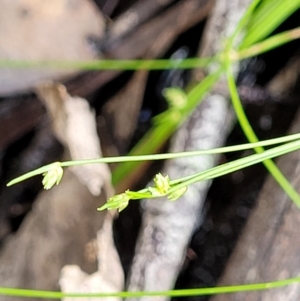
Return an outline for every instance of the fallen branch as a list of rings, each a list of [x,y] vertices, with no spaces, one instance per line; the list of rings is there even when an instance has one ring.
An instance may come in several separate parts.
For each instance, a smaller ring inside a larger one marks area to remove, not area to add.
[[[191,235],[200,222],[202,205],[211,182],[201,182],[191,186],[183,197],[174,203],[166,200],[146,200],[143,205],[144,212],[142,225],[128,282],[128,290],[133,291],[143,290],[148,291],[155,291],[171,289],[182,266],[186,251]],[[222,145],[231,127],[232,117],[225,80],[221,79],[217,85],[195,110],[190,118],[174,137],[172,152],[185,151],[218,147]],[[221,0],[217,2],[206,30],[201,55],[213,55],[222,49],[224,38],[229,36],[231,30],[236,27],[237,23],[248,5],[250,1],[227,1]],[[168,163],[163,170],[163,174],[168,174],[171,179],[208,169],[214,166],[217,161],[217,157],[207,156],[190,159],[178,159]],[[160,300],[167,300],[163,296]]]

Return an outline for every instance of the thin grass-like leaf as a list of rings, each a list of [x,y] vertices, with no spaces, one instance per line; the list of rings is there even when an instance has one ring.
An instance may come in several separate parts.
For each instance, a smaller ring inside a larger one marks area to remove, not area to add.
[[[127,298],[151,296],[153,297],[157,296],[178,297],[214,295],[243,292],[267,290],[268,289],[283,287],[300,282],[300,277],[291,278],[272,282],[250,284],[216,287],[202,288],[186,289],[163,291],[139,292],[125,292],[105,293],[101,292],[97,293],[64,293],[56,291],[51,291],[35,290],[12,288],[0,287],[0,295],[17,297],[50,299],[75,298],[81,299],[82,298],[101,298],[112,297]]]
[[[255,154],[230,162],[223,164],[202,172],[197,174],[188,176],[184,178],[180,178],[169,182],[172,185],[178,184],[168,192],[172,192],[179,188],[187,186],[196,182],[211,179],[225,175],[236,171],[271,159],[300,149],[300,140],[296,141],[292,142]],[[300,202],[295,202],[295,203],[300,209]]]
[[[239,22],[234,31],[228,39],[227,42],[229,45],[233,45],[238,36],[243,29],[244,29],[251,19],[253,15],[253,13],[256,8],[261,1],[262,0],[253,0],[247,9]]]
[[[206,67],[212,62],[216,60],[213,58],[188,58],[183,60],[179,59],[166,59],[144,60],[143,59],[137,60],[102,60],[80,61],[69,61],[65,60],[61,61],[50,61],[16,60],[0,60],[0,68],[8,68],[27,69],[31,68],[64,69],[96,70],[157,70],[174,69],[172,68],[181,69],[188,69],[202,67]]]
[[[261,42],[253,45],[248,48],[239,51],[237,55],[238,60],[240,60],[258,55],[271,50],[280,46],[287,43],[300,38],[300,27],[297,27],[297,28],[287,31],[281,33],[268,38]]]
[[[109,157],[103,158],[93,159],[89,159],[77,161],[70,161],[60,162],[60,167],[66,167],[82,165],[91,164],[107,163],[138,162],[154,160],[163,160],[195,156],[205,155],[220,154],[225,153],[245,150],[252,149],[256,147],[271,146],[271,145],[289,142],[289,141],[300,140],[300,133],[296,133],[298,134],[289,135],[282,137],[267,140],[239,145],[223,147],[214,149],[187,152],[171,153],[157,154],[145,155]],[[6,186],[11,186],[35,176],[43,174],[49,170],[53,163],[52,163],[27,173],[10,181]]]
[[[245,37],[240,45],[240,49],[244,49],[260,41],[265,38],[269,35],[285,20],[298,9],[300,8],[300,0],[263,0],[260,4],[257,9],[252,16],[251,20],[248,25]]]
[[[257,142],[258,139],[249,122],[242,106],[234,79],[230,64],[228,61],[226,76],[227,76],[228,85],[233,106],[235,110],[238,120],[245,135],[250,142]],[[273,161],[269,160],[263,161],[263,163],[270,173],[281,187],[296,205],[300,208],[300,196],[290,183],[284,176]],[[261,146],[254,149],[258,153],[264,152],[264,150]]]

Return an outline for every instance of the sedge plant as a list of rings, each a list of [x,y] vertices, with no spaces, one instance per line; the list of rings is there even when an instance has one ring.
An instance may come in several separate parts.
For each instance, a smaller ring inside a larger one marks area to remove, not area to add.
[[[117,185],[124,177],[138,168],[141,163],[147,160],[158,160],[210,154],[217,154],[248,149],[253,149],[255,153],[249,156],[217,166],[203,172],[176,179],[171,179],[166,175],[156,174],[153,187],[147,187],[138,191],[127,190],[110,198],[99,210],[110,209],[124,210],[130,201],[146,198],[154,198],[165,196],[171,201],[178,199],[192,183],[212,179],[254,164],[262,162],[278,183],[296,205],[300,208],[300,196],[271,159],[300,149],[300,134],[296,134],[269,140],[259,141],[246,116],[240,101],[231,66],[237,61],[263,53],[300,37],[300,27],[274,35],[269,36],[281,23],[300,7],[300,0],[283,1],[279,0],[254,0],[249,7],[233,33],[228,39],[222,52],[211,58],[195,58],[183,60],[176,64],[176,68],[184,68],[207,67],[210,63],[218,64],[218,68],[187,92],[175,87],[166,90],[165,94],[169,107],[166,111],[154,118],[153,126],[127,156],[77,161],[57,162],[44,166],[19,177],[9,182],[10,186],[34,176],[42,174],[44,188],[49,189],[60,182],[63,175],[63,168],[76,165],[120,162],[113,174],[113,184]],[[186,119],[218,80],[222,74],[226,75],[230,94],[235,112],[242,129],[249,142],[248,144],[240,145],[209,150],[167,154],[156,154],[164,143],[170,136]],[[8,288],[0,288],[0,294],[14,296],[49,298],[57,299],[64,297],[110,297],[114,296],[123,297],[154,296],[185,296],[206,295],[268,289],[300,282],[300,277],[284,280],[258,284],[240,285],[188,290],[175,290],[164,292],[131,292],[88,294],[66,294],[58,292],[37,291]],[[173,64],[168,60],[143,60],[121,61],[116,60],[85,62],[40,62],[10,61],[2,60],[0,65],[13,68],[45,66],[57,68],[77,67],[87,70],[111,69],[128,70],[146,69],[150,70],[161,69],[168,69]],[[237,47],[235,46],[236,40],[242,30],[246,34]],[[267,150],[264,146],[277,145]]]

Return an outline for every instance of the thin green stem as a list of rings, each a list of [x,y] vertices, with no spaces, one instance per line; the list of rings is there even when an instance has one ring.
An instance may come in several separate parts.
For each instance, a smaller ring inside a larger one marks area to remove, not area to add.
[[[187,152],[171,153],[158,154],[144,155],[130,156],[108,157],[104,158],[90,159],[75,161],[67,161],[59,163],[61,167],[67,167],[79,165],[94,164],[104,163],[133,162],[138,162],[152,160],[163,160],[170,159],[203,155],[219,154],[250,149],[257,147],[274,145],[300,139],[300,133],[295,134],[263,141],[233,146],[224,147],[213,149]],[[52,163],[32,171],[14,179],[7,184],[7,186],[11,186],[22,181],[34,176],[42,174],[48,171],[50,166],[54,163]]]
[[[240,50],[237,54],[236,57],[237,60],[240,60],[258,55],[271,50],[280,46],[287,43],[300,38],[300,27],[297,27],[297,28],[287,31],[281,33],[268,38],[261,42],[253,45],[248,48]]]
[[[251,166],[258,163],[264,162],[269,159],[277,157],[293,151],[300,150],[300,140],[297,140],[265,151],[255,154],[230,162],[217,166],[205,171],[196,174],[170,181],[170,184],[175,187],[171,189],[167,192],[170,193],[176,190],[194,183],[205,180],[211,179],[222,176],[229,173]]]
[[[35,290],[0,287],[0,295],[19,297],[30,298],[55,299],[70,298],[88,298],[113,297],[128,298],[132,297],[157,296],[180,297],[194,296],[213,295],[232,293],[256,291],[266,290],[270,289],[283,287],[300,282],[300,277],[296,277],[287,279],[270,282],[262,283],[248,284],[206,288],[186,289],[164,291],[140,292],[142,291],[132,292],[125,292],[93,293],[66,293],[54,291]]]
[[[235,110],[238,120],[245,135],[250,142],[257,142],[258,139],[249,122],[247,118],[243,108],[238,94],[237,89],[231,67],[229,60],[227,63],[227,69],[226,73],[227,75],[228,85],[232,101],[233,106]],[[282,188],[297,206],[300,208],[300,196],[290,183],[284,176],[273,161],[269,160],[263,161],[263,163],[270,173]],[[255,150],[258,153],[264,152],[263,147],[256,147]]]
[[[157,70],[174,69],[172,68],[181,69],[188,69],[208,66],[212,62],[216,60],[215,58],[188,58],[183,60],[179,59],[165,59],[143,60],[102,60],[80,61],[69,61],[65,60],[61,61],[55,60],[44,61],[16,60],[0,60],[0,68],[41,68],[64,69],[98,70]]]
[[[300,139],[300,133],[296,133],[298,134],[294,134],[272,139],[239,145],[222,147],[213,149],[195,151],[172,153],[155,154],[149,155],[127,156],[123,156],[102,158],[91,160],[73,161],[69,161],[61,162],[61,166],[65,167],[83,164],[100,163],[107,163],[130,162],[139,161],[158,160],[162,160],[203,155],[220,154],[245,150],[253,149],[257,147],[269,146],[279,144],[296,140]]]

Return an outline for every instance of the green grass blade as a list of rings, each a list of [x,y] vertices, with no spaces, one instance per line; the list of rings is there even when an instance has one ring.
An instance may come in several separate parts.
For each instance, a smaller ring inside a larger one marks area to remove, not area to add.
[[[285,20],[293,13],[300,8],[300,0],[263,0],[258,7],[252,16],[251,21],[249,22],[246,34],[240,46],[240,49],[244,49],[260,41],[271,33]]]
[[[14,179],[9,182],[8,182],[6,186],[11,186],[21,182],[35,176],[40,175],[48,171],[50,166],[54,163],[52,163],[47,165],[46,165],[39,168],[31,171]]]
[[[250,19],[253,15],[253,13],[256,8],[261,1],[262,0],[253,0],[245,12],[235,29],[231,36],[228,39],[228,45],[232,48],[234,42],[240,33],[246,26]]]

